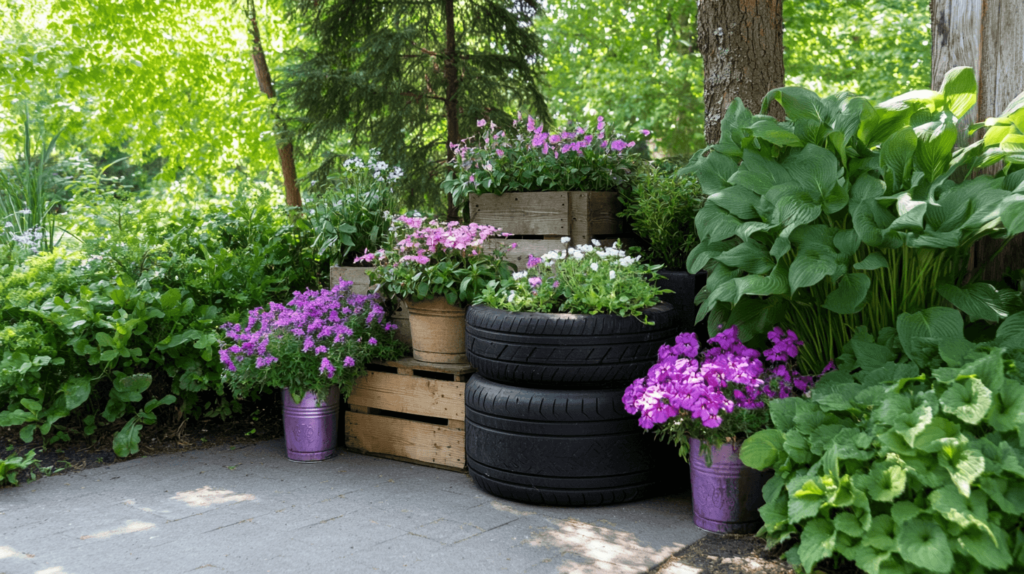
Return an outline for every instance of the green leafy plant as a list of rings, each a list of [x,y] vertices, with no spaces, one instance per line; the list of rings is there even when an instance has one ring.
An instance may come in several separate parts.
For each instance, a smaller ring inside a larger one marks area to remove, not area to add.
[[[635,317],[644,322],[649,322],[643,310],[659,304],[661,295],[668,292],[659,288],[652,282],[660,277],[655,274],[662,266],[639,263],[639,257],[628,256],[618,243],[611,247],[601,247],[599,241],[594,240],[594,245],[580,245],[561,251],[552,251],[539,257],[528,255],[527,270],[517,272],[506,278],[490,282],[473,303],[511,311],[588,314],[610,314],[626,317]],[[568,244],[570,238],[564,237],[561,242]]]
[[[646,252],[650,258],[672,270],[685,269],[687,256],[699,242],[694,223],[696,215],[704,203],[705,198],[697,178],[692,174],[683,174],[670,163],[663,162],[659,164],[644,164],[637,170],[632,190],[621,192],[619,198],[625,209],[618,215],[627,219],[636,235],[647,242]]]
[[[998,321],[1020,305],[1018,292],[1001,290],[977,280],[979,272],[968,273],[969,247],[981,237],[1008,239],[1024,230],[1024,134],[1024,95],[1014,100],[1001,117],[988,120],[985,138],[956,151],[957,121],[976,103],[976,84],[970,68],[955,68],[947,74],[940,91],[917,90],[873,106],[868,100],[845,92],[822,98],[800,87],[773,89],[764,100],[762,113],[775,101],[787,112],[786,122],[748,112],[737,99],[724,117],[722,140],[692,162],[708,200],[695,219],[700,242],[686,261],[690,272],[708,269],[707,285],[698,297],[700,319],[708,315],[711,331],[737,323],[744,341],[756,340],[777,324],[795,331],[806,344],[799,361],[803,372],[817,372],[838,354],[860,324],[875,332],[895,325],[898,315],[948,303],[963,311],[972,320]],[[1000,172],[959,181],[956,177],[1003,161]]]
[[[17,477],[20,472],[31,468],[38,465],[35,450],[30,450],[23,455],[17,456],[13,455],[6,458],[0,458],[0,487],[6,483],[15,486],[19,484]],[[35,473],[31,471],[30,480],[35,480]]]
[[[451,305],[467,305],[473,302],[491,281],[510,278],[513,266],[503,259],[517,244],[507,246],[489,241],[503,236],[498,228],[475,224],[461,225],[457,222],[441,223],[435,220],[425,224],[425,218],[399,216],[395,219],[388,245],[379,251],[356,258],[356,262],[372,262],[376,265],[367,272],[371,284],[378,284],[389,297],[420,300],[442,297]]]
[[[765,524],[760,533],[771,545],[797,540],[785,557],[804,572],[812,572],[817,565],[845,559],[867,573],[1020,571],[1024,566],[1024,376],[1021,371],[1024,315],[1016,314],[1003,323],[994,342],[973,345],[963,338],[961,313],[951,308],[933,308],[899,317],[897,329],[886,328],[875,338],[862,328],[849,342],[840,369],[822,376],[809,398],[792,398],[774,401],[768,406],[775,428],[758,432],[746,441],[739,456],[749,467],[775,470],[764,490],[765,504],[760,511]],[[909,343],[913,349],[908,357],[900,352]]]
[[[54,136],[38,150],[33,150],[29,116],[26,109],[23,120],[22,156],[12,155],[0,163],[0,244],[6,244],[9,249],[17,249],[26,254],[52,250],[58,241],[55,208],[61,201],[56,192],[59,188],[53,164],[53,158],[60,132]]]
[[[314,236],[312,247],[319,256],[333,265],[350,265],[355,256],[379,249],[390,227],[390,213],[396,211],[395,193],[392,187],[403,175],[401,168],[389,166],[378,159],[376,154],[371,154],[367,160],[358,157],[345,160],[340,168],[327,177],[327,181],[317,187],[316,193],[311,194],[304,207],[306,215],[305,220]]]

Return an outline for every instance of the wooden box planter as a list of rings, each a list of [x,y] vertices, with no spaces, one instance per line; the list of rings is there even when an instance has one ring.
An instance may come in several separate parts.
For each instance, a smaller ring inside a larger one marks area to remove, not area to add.
[[[499,195],[488,193],[470,196],[469,201],[471,222],[498,227],[512,236],[500,242],[517,243],[518,247],[510,253],[508,259],[524,270],[528,254],[538,256],[549,251],[564,248],[560,241],[561,237],[570,237],[573,244],[590,243],[592,239],[599,239],[603,245],[611,245],[622,235],[622,224],[617,215],[622,209],[618,199],[618,192],[598,191],[553,191],[549,192],[512,192]]]
[[[469,364],[454,364],[444,365],[420,362],[408,357],[395,361],[370,365],[368,374],[357,382],[348,400],[349,410],[345,418],[345,446],[352,451],[461,471],[465,468],[465,383],[474,370]]]
[[[340,266],[332,266],[330,270],[330,285],[335,286],[342,280],[353,281],[352,293],[366,294],[371,290],[370,282],[367,276],[368,267]],[[411,346],[411,334],[408,309],[403,301],[399,300],[395,302],[397,309],[391,316],[390,321],[398,325],[397,338],[407,344]]]

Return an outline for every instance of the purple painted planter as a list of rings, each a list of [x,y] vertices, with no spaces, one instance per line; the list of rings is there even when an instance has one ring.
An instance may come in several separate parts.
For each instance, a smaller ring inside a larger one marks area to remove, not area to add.
[[[287,388],[282,390],[284,432],[288,459],[298,462],[314,462],[329,459],[335,455],[338,439],[340,403],[340,394],[337,388],[333,386],[325,402],[318,405],[316,395],[307,392],[300,403],[295,403]]]
[[[704,455],[700,453],[700,443],[699,439],[689,438],[690,468],[694,522],[697,527],[710,532],[721,533],[752,534],[757,531],[762,523],[758,510],[763,504],[762,487],[771,475],[747,467],[739,460],[739,444],[729,443],[711,449],[712,466],[708,467]]]

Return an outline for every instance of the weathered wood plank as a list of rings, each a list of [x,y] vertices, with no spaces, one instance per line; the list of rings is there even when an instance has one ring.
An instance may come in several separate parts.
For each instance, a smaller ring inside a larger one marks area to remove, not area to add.
[[[340,280],[353,281],[352,293],[365,294],[369,293],[370,283],[367,274],[368,268],[362,267],[340,266],[332,266],[330,270],[331,276],[331,286],[337,285]]]
[[[570,192],[571,215],[570,236],[575,244],[587,243],[595,237],[617,235],[620,231],[620,221],[617,215],[622,209],[618,199],[618,192],[596,191],[589,192]]]
[[[362,452],[390,455],[461,470],[465,465],[465,432],[442,426],[378,415],[348,412],[345,418],[345,448]]]
[[[370,371],[367,375],[358,379],[348,400],[349,405],[360,406],[410,414],[457,420],[465,420],[465,383],[431,379],[416,376]]]
[[[456,363],[450,364],[428,363],[419,361],[409,356],[393,361],[388,361],[380,363],[382,365],[402,369],[416,370],[456,375],[464,375],[473,373],[476,369],[467,363]]]
[[[569,235],[570,230],[568,218],[569,210],[568,192],[560,191],[551,192],[530,192],[498,194],[487,193],[478,195],[472,194],[469,200],[471,221],[484,225],[489,225],[501,228],[503,232],[515,235]]]

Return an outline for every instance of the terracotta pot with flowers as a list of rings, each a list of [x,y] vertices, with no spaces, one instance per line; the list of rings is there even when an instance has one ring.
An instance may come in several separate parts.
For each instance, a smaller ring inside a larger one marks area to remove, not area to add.
[[[286,449],[289,459],[302,462],[323,460],[333,456],[337,445],[340,399],[348,397],[357,378],[363,374],[366,363],[400,358],[406,346],[394,338],[395,325],[387,322],[379,295],[352,294],[352,281],[343,281],[330,290],[296,292],[293,299],[286,304],[274,303],[249,311],[247,324],[223,324],[224,336],[219,353],[224,368],[224,378],[236,394],[244,390],[269,388],[282,389]]]
[[[457,222],[442,223],[435,220],[428,223],[422,218],[400,216],[395,219],[392,244],[379,251],[365,254],[355,260],[372,262],[375,266],[367,273],[371,283],[379,285],[386,295],[405,299],[409,310],[413,357],[418,360],[433,363],[466,363],[465,344],[465,309],[490,282],[510,278],[513,267],[503,259],[507,252],[503,245],[484,247],[488,239],[503,236],[498,228],[475,224],[461,225]]]
[[[658,353],[658,360],[645,377],[637,380],[626,389],[623,399],[627,412],[640,415],[639,424],[644,429],[654,429],[656,436],[678,446],[681,458],[689,455],[694,523],[704,530],[727,533],[754,533],[761,524],[758,510],[763,504],[762,487],[769,475],[744,466],[738,456],[744,438],[771,425],[767,401],[799,395],[808,390],[814,379],[796,372],[794,363],[802,343],[792,331],[787,332],[777,327],[769,334],[771,346],[763,352],[745,346],[739,340],[737,326],[732,326],[710,339],[709,348],[703,351],[695,333],[681,333],[672,345],[663,346]]]

